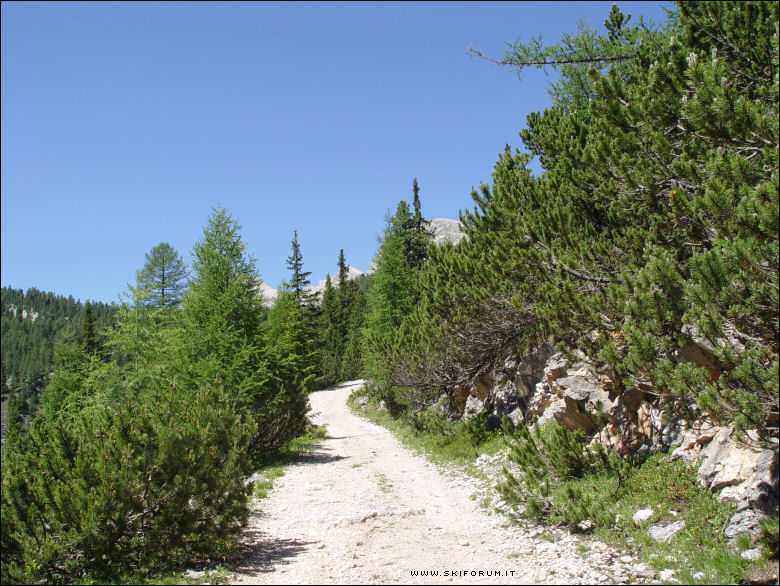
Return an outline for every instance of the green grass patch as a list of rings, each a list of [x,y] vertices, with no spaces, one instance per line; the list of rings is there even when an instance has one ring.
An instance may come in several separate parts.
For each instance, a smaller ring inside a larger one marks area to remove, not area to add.
[[[386,410],[378,410],[378,401],[369,395],[367,389],[363,387],[352,393],[348,400],[348,404],[355,413],[389,430],[409,448],[416,452],[424,455],[433,463],[460,467],[473,474],[475,471],[473,465],[475,459],[482,454],[492,455],[504,448],[503,430],[486,431],[482,417],[467,421],[450,422],[433,408],[426,409],[416,414],[409,414],[395,418]],[[368,397],[368,404],[364,407],[358,405],[358,400],[363,397]]]
[[[182,577],[183,571],[160,573],[152,571],[145,573],[123,574],[112,577],[112,584],[148,586],[157,585],[222,584],[228,584],[227,576],[229,572],[222,564],[214,567],[207,569],[202,577],[196,578]],[[107,583],[104,578],[99,579],[85,578],[74,583],[80,585],[102,585]]]
[[[729,542],[722,533],[734,512],[733,504],[719,502],[711,492],[698,486],[695,469],[681,460],[672,461],[668,454],[635,455],[625,460],[612,453],[595,457],[585,448],[588,438],[553,425],[531,434],[519,429],[512,434],[511,458],[520,471],[507,478],[500,488],[502,495],[532,520],[549,525],[567,525],[575,532],[580,521],[591,521],[595,537],[618,548],[630,550],[656,570],[675,570],[674,578],[683,583],[735,583],[746,578],[754,568],[767,561],[751,562],[740,557],[741,551],[750,546],[750,538]],[[653,524],[664,526],[684,520],[685,526],[667,543],[657,543],[647,531]],[[633,516],[639,509],[651,509],[651,518],[638,524],[634,523]]]
[[[741,558],[738,549],[726,541],[723,531],[734,511],[731,505],[719,502],[710,492],[698,486],[695,471],[680,460],[672,462],[666,454],[656,454],[626,469],[619,490],[614,494],[618,478],[613,474],[603,473],[564,483],[559,489],[561,499],[570,487],[587,494],[596,527],[594,534],[606,543],[623,547],[628,543],[656,570],[672,569],[677,571],[676,578],[684,583],[736,583],[744,577],[751,563]],[[685,521],[685,528],[675,535],[670,543],[658,543],[648,535],[648,527],[658,524],[666,525],[680,520]],[[631,518],[639,509],[652,509],[653,516],[637,526]],[[700,572],[706,576],[701,580],[694,580],[693,575]],[[549,520],[554,523],[555,515]]]

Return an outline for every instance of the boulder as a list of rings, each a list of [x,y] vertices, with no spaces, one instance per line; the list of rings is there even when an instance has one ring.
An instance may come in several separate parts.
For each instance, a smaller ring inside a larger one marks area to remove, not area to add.
[[[542,417],[545,412],[555,401],[559,399],[554,393],[548,383],[546,381],[537,383],[535,387],[534,392],[528,399],[526,403],[526,416],[530,418],[535,417]]]
[[[748,447],[743,447],[730,440],[733,430],[729,428],[725,428],[718,431],[714,437],[700,453],[702,463],[697,472],[700,483],[714,492],[727,487],[741,484],[756,471],[759,452]],[[732,490],[728,495],[733,499],[734,495]]]
[[[762,555],[761,548],[757,547],[758,548],[749,549],[744,551],[740,554],[742,558],[751,561],[756,561],[760,559]]]
[[[674,536],[680,531],[685,528],[686,525],[684,520],[680,520],[665,526],[658,524],[649,528],[648,533],[652,539],[653,539],[657,542],[671,542]]]
[[[493,386],[494,378],[491,374],[486,374],[474,380],[472,393],[471,394],[476,396],[483,404],[487,399],[489,394]]]
[[[553,399],[550,403],[546,405],[543,411],[539,416],[537,422],[537,426],[542,426],[551,421],[560,421],[563,417],[567,409],[566,402],[562,399]],[[530,410],[526,415],[529,416],[531,412]]]
[[[561,353],[556,353],[549,358],[543,371],[544,379],[549,383],[553,382],[561,377],[566,376],[567,372],[567,366],[565,358],[563,357]]]
[[[640,509],[633,515],[632,519],[635,525],[639,525],[641,522],[646,521],[652,517],[653,513],[653,509]]]
[[[598,443],[606,448],[614,450],[624,456],[631,454],[641,449],[647,442],[647,438],[640,433],[635,423],[629,422],[621,426],[609,423],[596,435],[591,443]]]
[[[512,426],[516,427],[520,425],[524,422],[525,418],[522,411],[519,407],[506,415],[506,416]]]
[[[569,397],[564,397],[562,401],[564,409],[559,409],[552,415],[557,423],[571,430],[575,430],[579,429],[589,433],[593,432],[597,428],[596,423],[580,401],[576,401]]]
[[[499,427],[505,415],[509,420],[511,425],[514,427],[523,422],[524,418],[523,412],[520,405],[522,398],[518,395],[516,387],[512,381],[505,381],[504,384],[492,390],[490,402],[492,403],[493,410],[490,416],[489,428],[494,429]]]
[[[543,377],[548,366],[548,362],[554,351],[553,347],[549,344],[543,344],[522,357],[519,361],[515,362],[514,368],[510,372],[516,376],[524,376],[536,378],[538,382]]]
[[[730,539],[735,538],[744,533],[754,531],[757,527],[767,516],[750,509],[746,509],[736,513],[730,520],[728,525],[724,531],[724,536]]]
[[[466,404],[467,400],[470,395],[468,390],[461,386],[456,386],[452,391],[450,399],[450,404],[449,415],[451,419],[458,419],[462,417]]]
[[[563,410],[559,403],[551,404],[550,409],[555,404],[556,410],[552,417],[560,424],[570,429],[581,429],[587,433],[597,430],[599,417],[602,413],[614,421],[621,410],[616,397],[612,396],[601,385],[597,375],[586,366],[581,364],[573,373],[547,381],[552,391],[563,400]],[[550,414],[545,413],[545,419],[550,420]]]
[[[468,420],[473,418],[480,414],[484,410],[485,404],[477,396],[473,395],[469,395],[466,401],[465,408],[463,412],[463,420]]]
[[[637,387],[633,387],[622,392],[621,398],[623,402],[630,411],[637,411],[641,405],[647,398],[646,393]]]
[[[676,357],[679,362],[689,362],[701,367],[705,368],[709,371],[712,380],[716,380],[722,370],[716,355],[716,348],[705,338],[701,335],[695,326],[684,325],[680,331],[687,337],[687,341],[676,353]]]
[[[673,460],[682,458],[687,462],[691,462],[698,457],[703,446],[707,445],[715,436],[721,428],[714,425],[709,421],[705,420],[698,420],[692,424],[690,428],[686,431],[681,439],[680,444],[673,452],[671,458]]]

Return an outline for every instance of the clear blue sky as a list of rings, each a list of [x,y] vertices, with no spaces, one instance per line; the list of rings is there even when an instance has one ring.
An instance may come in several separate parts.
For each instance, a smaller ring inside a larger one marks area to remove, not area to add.
[[[86,300],[115,301],[144,262],[144,253],[162,240],[171,243],[187,260],[213,206],[221,204],[243,225],[242,234],[264,280],[276,288],[285,277],[293,230],[297,228],[306,266],[315,281],[336,270],[337,251],[343,247],[349,264],[367,270],[386,216],[401,198],[411,200],[411,178],[418,177],[424,216],[457,218],[458,210],[470,206],[470,187],[489,181],[493,165],[504,145],[521,146],[518,135],[528,113],[548,105],[546,73],[529,71],[519,80],[509,71],[466,56],[469,44],[497,58],[516,37],[526,40],[542,32],[550,43],[574,29],[580,15],[600,29],[612,2],[336,3],[35,3],[2,2],[1,280],[3,286],[34,287]],[[621,2],[624,12],[663,22],[668,2]]]

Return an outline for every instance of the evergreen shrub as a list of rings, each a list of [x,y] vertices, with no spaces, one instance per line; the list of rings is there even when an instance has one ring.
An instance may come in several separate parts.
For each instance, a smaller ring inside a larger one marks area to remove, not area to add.
[[[88,575],[108,578],[119,573],[164,567],[198,553],[214,555],[246,522],[249,487],[242,480],[250,473],[246,447],[251,429],[237,414],[223,391],[218,388],[182,389],[170,384],[167,388],[147,388],[119,403],[93,397],[83,408],[60,417],[38,417],[16,446],[3,450],[2,475],[2,583],[66,583]]]

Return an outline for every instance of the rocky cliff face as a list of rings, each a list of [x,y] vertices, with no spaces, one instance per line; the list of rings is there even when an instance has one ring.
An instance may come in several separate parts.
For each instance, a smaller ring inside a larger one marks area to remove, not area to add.
[[[658,451],[676,447],[672,453],[672,459],[682,458],[699,468],[697,473],[700,485],[716,493],[719,500],[736,502],[736,512],[724,532],[730,539],[755,528],[768,514],[778,511],[778,454],[776,437],[773,446],[759,443],[757,434],[749,433],[747,438],[739,438],[731,428],[715,426],[704,414],[695,421],[667,420],[659,398],[649,385],[625,390],[605,371],[601,371],[584,359],[568,361],[549,344],[544,344],[526,355],[509,358],[465,386],[452,389],[441,408],[451,419],[470,418],[487,412],[486,425],[497,427],[504,416],[514,425],[529,424],[536,418],[539,425],[552,420],[570,429],[584,431],[592,440],[625,455],[643,450]],[[707,360],[706,348],[701,350],[691,347],[688,352],[692,361]]]
[[[446,218],[434,218],[426,222],[428,230],[432,235],[435,244],[441,244],[445,242],[449,242],[456,245],[465,235],[461,230],[461,223],[457,220]]]

